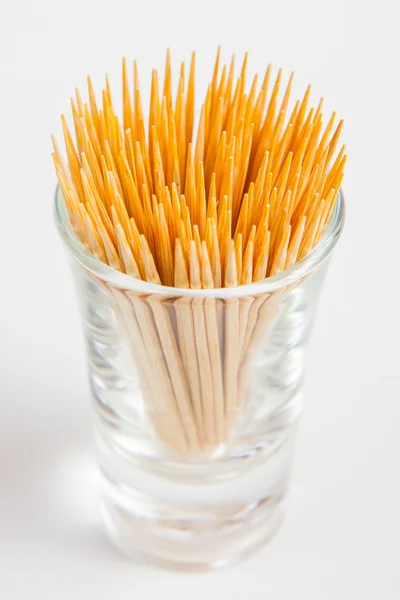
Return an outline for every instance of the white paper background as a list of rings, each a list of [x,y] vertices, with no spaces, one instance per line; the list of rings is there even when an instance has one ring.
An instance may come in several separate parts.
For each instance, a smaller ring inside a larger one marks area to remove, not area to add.
[[[153,2],[24,0],[0,5],[0,153],[1,231],[0,392],[0,597],[5,600],[120,600],[164,598],[218,599],[393,600],[400,596],[400,580],[398,575],[400,419],[398,239],[399,205],[399,47],[396,2],[294,0],[283,2],[253,1]],[[52,198],[55,182],[51,158],[50,132],[60,133],[59,113],[69,111],[69,98],[76,86],[84,87],[86,73],[90,73],[99,89],[106,71],[118,86],[121,56],[138,59],[143,87],[148,83],[151,68],[163,66],[165,48],[170,45],[175,63],[198,50],[199,88],[206,83],[218,43],[223,45],[224,56],[249,50],[251,71],[262,71],[268,62],[297,72],[298,92],[310,81],[314,84],[314,100],[325,94],[327,114],[334,107],[346,121],[345,135],[350,155],[345,184],[348,212],[345,234],[337,249],[323,293],[311,348],[305,408],[298,441],[289,515],[279,535],[263,551],[230,571],[193,575],[170,573],[125,561],[103,537],[97,522],[92,474],[90,414],[83,347],[75,299],[65,257],[52,225]]]

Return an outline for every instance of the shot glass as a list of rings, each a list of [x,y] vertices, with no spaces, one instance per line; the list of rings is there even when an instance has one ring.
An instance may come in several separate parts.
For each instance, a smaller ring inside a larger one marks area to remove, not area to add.
[[[192,569],[208,568],[229,564],[249,555],[276,532],[282,520],[292,462],[295,434],[301,410],[301,394],[309,338],[329,257],[342,231],[344,220],[344,200],[340,192],[328,227],[318,245],[301,261],[282,273],[259,282],[233,288],[198,290],[172,288],[134,279],[105,265],[84,248],[72,231],[61,191],[57,188],[55,199],[55,220],[58,231],[69,255],[81,309],[94,411],[95,439],[100,477],[100,508],[106,531],[117,546],[131,556],[140,555],[152,562],[169,567]]]

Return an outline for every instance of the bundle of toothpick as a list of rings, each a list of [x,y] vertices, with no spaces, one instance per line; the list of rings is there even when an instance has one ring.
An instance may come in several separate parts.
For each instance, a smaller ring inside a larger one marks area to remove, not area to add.
[[[234,58],[222,67],[219,49],[213,73],[195,128],[195,54],[192,55],[188,75],[182,62],[176,92],[173,98],[171,63],[168,51],[163,82],[153,70],[149,110],[144,112],[136,61],[133,68],[133,95],[130,91],[127,62],[123,59],[122,72],[123,111],[122,123],[115,110],[108,77],[99,106],[89,77],[88,102],[84,103],[78,90],[71,102],[75,142],[64,115],[62,119],[68,164],[54,139],[53,158],[73,230],[86,249],[109,266],[134,278],[165,286],[198,290],[239,286],[274,276],[304,258],[317,245],[330,219],[343,177],[346,160],[345,147],[336,152],[343,122],[335,126],[335,112],[323,127],[322,99],[316,108],[310,107],[310,86],[289,112],[293,73],[281,95],[282,73],[280,69],[273,82],[271,65],[259,84],[257,75],[247,86],[247,53],[236,78]],[[247,395],[250,360],[276,314],[280,296],[288,291],[220,300],[205,296],[179,295],[179,289],[165,294],[142,295],[100,283],[106,287],[120,324],[130,342],[154,429],[160,441],[181,454],[207,450],[227,441]]]

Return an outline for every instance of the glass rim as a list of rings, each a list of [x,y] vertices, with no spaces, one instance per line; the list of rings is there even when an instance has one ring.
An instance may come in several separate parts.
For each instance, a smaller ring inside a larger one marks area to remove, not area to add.
[[[183,296],[226,299],[224,298],[251,296],[274,292],[280,289],[293,284],[305,277],[320,266],[329,256],[336,244],[342,232],[345,219],[345,202],[342,188],[340,188],[329,223],[321,239],[308,255],[291,267],[273,276],[249,284],[232,287],[205,289],[197,290],[166,286],[152,283],[134,278],[107,265],[88,251],[82,244],[72,229],[63,196],[59,185],[57,185],[54,196],[54,219],[57,230],[70,255],[86,270],[103,281],[122,289],[144,294],[156,294],[160,296]]]

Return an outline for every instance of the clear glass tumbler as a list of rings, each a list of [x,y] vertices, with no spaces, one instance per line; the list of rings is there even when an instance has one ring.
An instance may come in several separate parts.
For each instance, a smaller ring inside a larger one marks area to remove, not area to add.
[[[328,228],[317,247],[304,259],[285,272],[263,281],[244,286],[214,290],[186,290],[156,285],[134,279],[110,268],[87,252],[72,232],[61,192],[57,189],[55,200],[55,221],[63,242],[69,252],[82,314],[94,403],[96,447],[101,478],[100,507],[106,529],[113,541],[125,552],[132,555],[139,553],[150,561],[171,567],[195,569],[228,564],[248,555],[273,535],[281,522],[291,466],[295,433],[301,409],[301,393],[308,341],[329,256],[342,230],[344,219],[344,201],[340,193]]]

